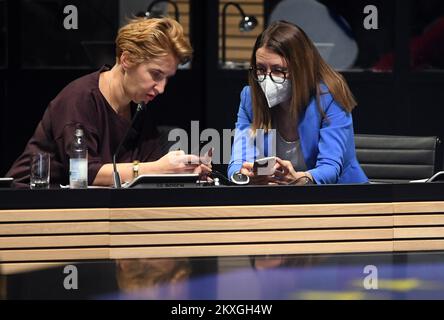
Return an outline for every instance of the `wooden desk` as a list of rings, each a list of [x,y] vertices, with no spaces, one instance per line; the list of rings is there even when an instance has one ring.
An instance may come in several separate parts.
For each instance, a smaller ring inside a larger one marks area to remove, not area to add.
[[[318,254],[374,252],[427,251],[444,249],[444,189],[442,184],[423,185],[379,185],[280,187],[238,187],[128,190],[59,190],[33,191],[9,190],[9,201],[5,190],[0,193],[2,208],[0,212],[0,272],[6,274],[70,261],[112,259],[165,257],[221,256],[284,254]],[[20,197],[24,200],[18,203],[13,197]],[[95,205],[89,201],[95,198]]]

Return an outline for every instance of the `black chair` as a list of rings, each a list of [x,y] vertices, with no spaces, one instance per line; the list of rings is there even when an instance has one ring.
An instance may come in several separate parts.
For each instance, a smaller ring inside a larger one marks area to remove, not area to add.
[[[355,134],[355,142],[358,161],[371,182],[399,183],[431,177],[435,173],[441,170],[442,157],[440,148],[441,142],[439,138],[435,136],[421,137],[409,136],[379,135]]]

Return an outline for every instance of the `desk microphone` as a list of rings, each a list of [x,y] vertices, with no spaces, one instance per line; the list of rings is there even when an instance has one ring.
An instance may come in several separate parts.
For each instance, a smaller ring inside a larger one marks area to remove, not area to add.
[[[147,105],[143,103],[139,103],[137,106],[135,113],[131,121],[131,123],[124,137],[119,144],[112,158],[113,170],[113,176],[114,188],[121,188],[121,182],[120,175],[117,169],[116,161],[116,157],[117,157],[123,144],[125,143],[132,128],[141,111],[144,111]]]

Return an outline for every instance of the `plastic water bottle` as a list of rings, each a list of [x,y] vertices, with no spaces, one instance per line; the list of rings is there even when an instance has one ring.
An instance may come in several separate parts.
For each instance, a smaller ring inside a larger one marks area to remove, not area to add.
[[[87,188],[88,184],[88,154],[86,142],[84,136],[84,130],[78,127],[75,131],[74,139],[71,145],[70,156],[70,170],[69,174],[70,188],[74,189]]]

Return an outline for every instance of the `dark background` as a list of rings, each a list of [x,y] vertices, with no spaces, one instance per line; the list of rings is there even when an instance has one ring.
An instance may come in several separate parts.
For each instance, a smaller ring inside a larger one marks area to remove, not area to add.
[[[39,1],[23,0],[0,0],[0,175],[4,175],[12,163],[22,151],[27,141],[31,136],[47,105],[65,85],[76,78],[96,70],[96,65],[83,45],[84,41],[113,42],[118,26],[118,0],[43,0]],[[359,104],[353,113],[356,133],[394,134],[405,135],[436,135],[444,138],[444,113],[443,109],[444,93],[444,59],[443,40],[432,47],[433,54],[424,58],[427,62],[417,65],[413,62],[415,53],[410,49],[412,38],[423,36],[430,24],[443,15],[444,2],[439,0],[377,0],[371,2],[379,8],[379,30],[367,30],[363,28],[364,8],[369,2],[362,0],[323,0],[322,2],[347,21],[360,49],[354,68],[343,72]],[[239,103],[239,93],[247,81],[247,70],[225,70],[218,68],[218,52],[217,43],[219,8],[217,0],[190,0],[190,36],[195,53],[191,69],[178,71],[176,76],[169,82],[166,92],[148,106],[160,124],[172,125],[189,129],[191,120],[200,120],[200,130],[209,127],[220,130],[234,127]],[[65,30],[63,26],[63,7],[68,4],[77,5],[79,12],[79,30]],[[387,54],[393,54],[396,58],[388,70],[375,72],[374,65]],[[267,15],[279,1],[264,1],[265,20]]]

